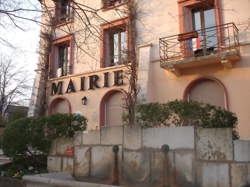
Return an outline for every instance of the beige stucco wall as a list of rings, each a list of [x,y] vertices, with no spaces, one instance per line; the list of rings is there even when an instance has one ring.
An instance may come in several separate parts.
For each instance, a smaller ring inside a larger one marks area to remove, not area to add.
[[[250,139],[250,114],[249,116],[250,106],[249,96],[250,90],[249,84],[250,76],[250,27],[247,27],[250,22],[249,17],[250,0],[245,0],[235,1],[229,0],[221,0],[223,23],[234,22],[239,29],[240,42],[245,45],[240,47],[241,55],[241,60],[234,65],[232,69],[226,69],[220,65],[216,65],[190,69],[185,71],[184,75],[177,76],[160,67],[159,58],[159,38],[180,33],[179,28],[178,5],[177,0],[159,0],[155,1],[149,0],[136,0],[138,9],[136,21],[137,33],[137,37],[139,69],[139,82],[142,89],[144,100],[151,102],[166,102],[172,100],[183,98],[184,91],[190,82],[201,76],[210,76],[219,79],[225,86],[228,92],[228,96],[229,110],[236,113],[239,119],[239,130],[241,138],[246,139]],[[112,72],[114,68],[100,69],[100,38],[91,36],[87,37],[81,22],[76,16],[72,24],[58,28],[53,34],[54,39],[64,36],[70,33],[74,33],[75,39],[79,47],[75,49],[73,71],[74,74],[83,74],[86,76],[91,75],[92,70],[96,74],[102,74],[107,71]],[[99,126],[99,105],[103,95],[109,90],[117,87],[111,87],[109,88],[103,88],[71,94],[62,94],[71,102],[72,108],[72,112],[80,112],[88,118],[91,130]],[[119,19],[126,16],[119,11],[115,10],[111,10],[105,11],[99,10],[98,15],[104,19],[91,18],[91,20],[95,25],[100,25],[108,21]],[[89,5],[90,7],[101,8],[101,0],[96,1],[90,0],[80,1]],[[88,106],[83,106],[80,101],[83,96],[87,96],[89,100]],[[48,90],[48,95],[47,106],[56,96],[51,97]],[[80,75],[73,78],[77,86]],[[70,78],[61,78],[67,82]],[[52,82],[49,80],[48,88]],[[121,86],[125,90],[127,86]]]
[[[111,90],[116,89],[121,89],[126,90],[128,85],[126,77],[126,72],[127,68],[123,66],[118,67],[106,68],[100,71],[96,71],[89,73],[84,73],[68,77],[53,79],[47,82],[48,89],[47,96],[48,94],[47,107],[48,108],[54,99],[62,97],[70,102],[72,113],[79,113],[83,115],[87,118],[88,122],[87,130],[99,129],[100,109],[100,104],[102,99],[105,94]],[[57,95],[51,96],[51,83],[58,83],[58,81],[63,81],[63,95]],[[119,70],[124,70],[123,77],[124,85],[118,86],[114,86],[114,72]],[[93,90],[89,90],[89,81],[88,77],[92,75],[98,75],[100,79],[98,82],[100,88],[96,88]],[[64,93],[67,89],[68,83],[70,79],[73,81],[76,91],[75,93]],[[109,83],[110,87],[106,88],[103,88],[103,84],[104,80],[103,73],[109,72]],[[80,91],[80,78],[85,76],[85,91]],[[88,98],[87,105],[83,105],[81,99],[85,96]]]
[[[229,110],[236,113],[239,119],[239,132],[242,139],[250,139],[250,117],[249,113],[250,109],[249,95],[250,91],[249,83],[250,77],[250,44],[250,31],[249,27],[250,21],[249,12],[247,7],[250,7],[250,3],[248,0],[236,1],[223,0],[221,3],[222,5],[222,13],[223,23],[234,22],[239,29],[240,42],[245,45],[240,47],[241,56],[241,60],[234,65],[232,69],[226,69],[221,65],[216,65],[189,69],[185,71],[184,75],[178,77],[166,70],[160,68],[158,43],[160,37],[173,35],[179,33],[178,10],[178,5],[175,0],[170,1],[160,0],[156,2],[147,0],[137,0],[145,15],[140,19],[138,19],[138,31],[139,35],[137,43],[141,45],[150,43],[151,62],[149,66],[148,100],[152,102],[165,102],[177,99],[183,99],[184,90],[189,84],[192,81],[199,77],[206,76],[210,76],[219,79],[225,86],[228,92],[228,97]]]

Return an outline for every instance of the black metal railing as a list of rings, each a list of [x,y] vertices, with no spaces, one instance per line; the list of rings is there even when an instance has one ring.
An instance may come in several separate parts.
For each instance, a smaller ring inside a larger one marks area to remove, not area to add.
[[[173,61],[190,58],[191,57],[196,57],[208,55],[222,52],[226,50],[230,50],[234,49],[239,46],[238,29],[234,23],[228,23],[222,25],[210,27],[203,29],[198,30],[191,32],[160,38],[159,43],[160,55],[160,59],[161,63],[171,62]]]

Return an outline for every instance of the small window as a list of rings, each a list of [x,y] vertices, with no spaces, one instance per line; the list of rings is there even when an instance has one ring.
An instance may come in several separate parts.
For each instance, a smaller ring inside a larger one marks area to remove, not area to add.
[[[120,4],[125,2],[125,0],[103,0],[103,6],[104,8],[108,8],[114,6],[116,6]]]
[[[120,26],[115,28],[107,29],[109,30],[104,31],[105,37],[105,42],[104,40],[105,46],[104,45],[105,50],[104,58],[105,62],[105,67],[120,65],[125,63],[127,58],[127,34],[125,24],[124,26]]]
[[[71,21],[72,17],[72,13],[70,0],[61,0],[61,1],[56,3],[56,18],[57,22],[55,23],[59,24]]]

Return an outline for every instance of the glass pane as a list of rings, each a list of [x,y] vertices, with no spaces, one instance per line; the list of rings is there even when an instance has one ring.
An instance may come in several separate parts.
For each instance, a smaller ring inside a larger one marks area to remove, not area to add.
[[[58,67],[61,68],[62,68],[62,75],[67,75],[67,71],[68,59],[68,47],[66,46],[60,46],[59,49]]]
[[[113,61],[114,63],[118,63],[119,61],[119,33],[115,33],[113,36],[113,51],[114,49],[113,54]]]
[[[63,47],[59,47],[59,53],[58,62],[58,66],[60,69],[63,65],[64,57],[64,48]]]
[[[203,39],[202,31],[199,31],[202,29],[201,22],[201,12],[199,11],[195,12],[193,14],[193,21],[194,31],[195,29],[198,33],[198,38],[193,39],[192,42],[192,47],[193,51],[199,50],[200,49],[202,45]]]
[[[70,9],[69,2],[68,0],[63,0],[61,3],[61,16],[64,15],[66,15],[70,13]]]
[[[63,75],[67,75],[67,71],[68,61],[68,47],[64,47],[64,58],[63,65],[63,69],[62,72],[63,70]]]
[[[208,27],[214,26],[216,25],[215,16],[215,10],[213,9],[208,9],[210,10],[206,10],[204,11],[205,25],[206,29]]]
[[[123,62],[126,58],[127,50],[126,32],[124,31],[125,32],[121,32],[121,56]]]
[[[194,30],[200,30],[201,28],[201,18],[199,10],[198,12],[194,12],[193,16],[194,22]]]
[[[207,28],[206,32],[207,48],[212,48],[217,46],[217,39],[216,28],[208,28],[211,27],[216,26],[215,14],[215,10],[213,9],[208,9],[210,10],[205,10],[204,13],[204,17],[205,21],[204,19],[205,28]]]

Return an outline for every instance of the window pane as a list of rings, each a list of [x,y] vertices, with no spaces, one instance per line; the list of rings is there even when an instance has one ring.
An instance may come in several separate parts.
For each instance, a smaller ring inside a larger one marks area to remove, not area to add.
[[[206,31],[206,37],[207,43],[207,47],[213,47],[217,46],[217,40],[216,29],[214,28],[209,29],[209,28],[207,27],[211,27],[216,26],[215,15],[215,11],[214,9],[204,10],[205,27],[208,28]]]
[[[201,22],[201,12],[199,11],[197,11],[193,13],[193,18],[194,24],[193,22],[194,27],[195,28],[193,29],[198,31],[198,35],[199,35],[198,39],[194,40],[193,43],[194,43],[193,46],[193,50],[195,50],[200,49],[203,43],[201,42],[203,42],[203,38],[202,31],[199,31],[202,29]]]
[[[114,49],[113,53],[114,57],[113,55],[113,61],[114,63],[118,63],[119,61],[119,33],[115,33],[113,36],[113,51]]]
[[[70,13],[70,9],[69,2],[68,0],[63,0],[61,3],[61,16],[64,15],[66,15]]]
[[[126,32],[124,31],[125,32],[121,32],[121,58],[123,62],[126,58],[127,50]]]
[[[214,26],[216,25],[215,16],[215,10],[213,9],[208,9],[210,10],[205,10],[204,13],[205,23],[205,27],[209,27]]]
[[[194,30],[200,30],[201,28],[201,19],[200,12],[194,12],[193,16],[194,18],[193,17],[194,21]]]
[[[64,59],[64,48],[63,47],[59,47],[59,53],[58,66],[60,69],[63,65]]]
[[[67,75],[68,57],[68,48],[70,47],[66,46],[59,46],[58,51],[59,51],[58,62],[58,67],[61,68],[61,76],[63,75]]]

